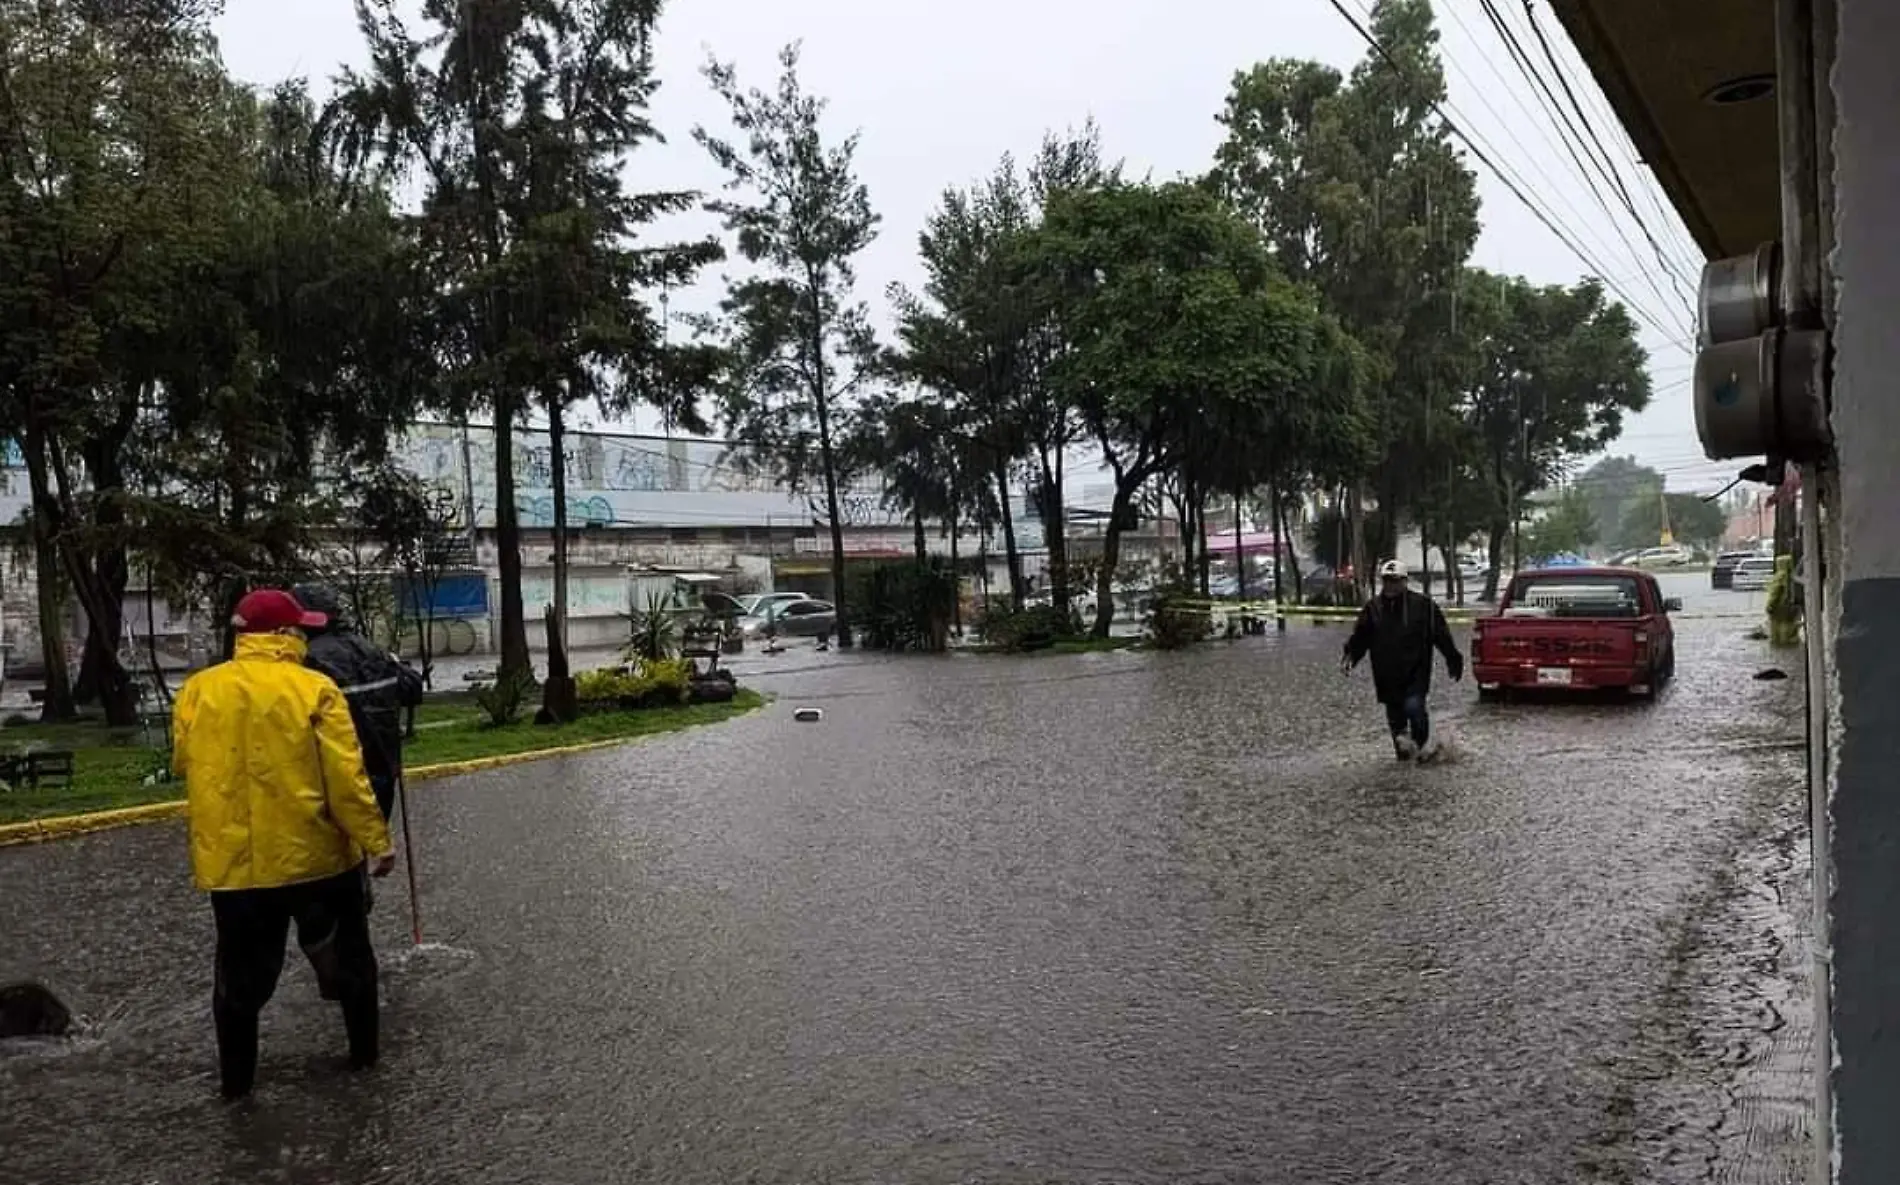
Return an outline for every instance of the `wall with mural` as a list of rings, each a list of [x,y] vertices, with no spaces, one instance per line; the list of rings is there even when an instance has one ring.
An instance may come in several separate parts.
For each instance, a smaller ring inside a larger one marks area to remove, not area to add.
[[[762,474],[746,474],[735,449],[725,442],[569,432],[565,444],[570,524],[653,528],[810,527],[822,522],[822,501],[786,491]],[[422,424],[414,427],[394,449],[399,462],[435,487],[444,518],[457,528],[466,525],[462,430],[448,424]],[[518,429],[513,450],[517,508],[523,527],[547,527],[553,522],[552,471],[548,433]],[[492,431],[480,426],[469,430],[468,445],[477,526],[493,528],[495,459]],[[903,529],[908,524],[884,507],[881,486],[868,483],[842,492],[841,513],[847,528]],[[0,527],[17,522],[29,503],[28,482],[16,440],[0,440]],[[1021,494],[1013,501],[1019,541],[1026,549],[1040,546],[1040,526]]]
[[[764,474],[747,474],[736,448],[718,441],[570,432],[564,441],[569,524],[654,528],[812,526],[823,501],[785,491]],[[465,501],[462,429],[446,424],[417,425],[396,451],[407,468],[436,486],[456,506],[455,521],[460,525]],[[517,508],[523,527],[546,527],[553,521],[551,448],[547,432],[517,430],[512,444]],[[468,448],[477,526],[493,527],[495,455],[492,432],[483,426],[468,429]],[[902,519],[885,508],[880,486],[859,485],[844,492],[841,509],[846,527],[903,527]],[[1025,546],[1036,547],[1040,530],[1020,500],[1016,508]]]

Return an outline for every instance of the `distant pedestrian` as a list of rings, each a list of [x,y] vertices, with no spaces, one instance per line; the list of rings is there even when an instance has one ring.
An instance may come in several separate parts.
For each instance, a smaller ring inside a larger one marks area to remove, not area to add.
[[[305,667],[305,632],[325,627],[327,620],[281,589],[259,589],[240,599],[232,620],[238,634],[232,659],[196,673],[182,687],[173,708],[174,769],[186,784],[192,866],[196,885],[210,894],[217,935],[213,1002],[222,1095],[231,1100],[247,1095],[255,1082],[260,1014],[281,975],[290,923],[296,922],[298,942],[316,972],[322,996],[341,1003],[352,1068],[374,1067],[379,1055],[378,970],[368,928],[363,875],[386,876],[395,863],[389,833],[375,802],[344,696],[330,678]]]
[[[1439,748],[1432,734],[1427,702],[1431,681],[1434,649],[1441,653],[1453,682],[1461,681],[1465,663],[1439,606],[1427,596],[1409,588],[1409,572],[1401,561],[1392,559],[1379,566],[1380,592],[1362,608],[1341,658],[1342,671],[1349,673],[1370,653],[1375,692],[1384,707],[1397,758],[1431,760]]]
[[[327,624],[309,631],[306,665],[329,676],[345,695],[376,801],[386,821],[390,818],[402,768],[403,710],[420,704],[424,687],[421,675],[391,652],[376,645],[350,627],[335,589],[321,584],[299,584],[291,592],[304,607],[328,618]]]

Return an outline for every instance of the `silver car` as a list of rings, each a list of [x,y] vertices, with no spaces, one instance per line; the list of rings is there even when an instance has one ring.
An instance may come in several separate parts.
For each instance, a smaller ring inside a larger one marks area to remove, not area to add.
[[[757,637],[772,634],[783,637],[819,637],[831,635],[836,629],[836,610],[832,603],[807,597],[802,599],[762,603],[759,612],[738,618],[738,628],[745,637]]]

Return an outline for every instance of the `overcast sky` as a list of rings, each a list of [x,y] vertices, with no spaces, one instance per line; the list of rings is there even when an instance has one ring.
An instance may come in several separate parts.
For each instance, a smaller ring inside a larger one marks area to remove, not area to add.
[[[698,72],[710,52],[737,64],[745,85],[770,85],[781,45],[802,39],[806,87],[829,98],[834,133],[862,132],[858,163],[884,227],[861,261],[860,295],[882,313],[889,282],[916,283],[915,236],[946,185],[977,180],[1006,152],[1027,158],[1046,131],[1098,120],[1109,156],[1160,179],[1205,171],[1222,132],[1215,120],[1235,71],[1269,57],[1306,57],[1348,68],[1367,52],[1366,44],[1326,0],[1179,0],[1161,5],[1115,0],[968,0],[953,9],[895,0],[676,0],[665,13],[658,38],[659,93],[653,117],[670,142],[644,150],[628,164],[630,187],[714,190],[721,178],[688,134],[696,123],[722,129],[724,112]],[[1587,265],[1477,161],[1484,228],[1473,263],[1547,283],[1571,283],[1588,272],[1602,274],[1668,332],[1643,322],[1656,394],[1650,410],[1630,423],[1618,448],[1663,471],[1672,489],[1720,485],[1726,468],[1702,460],[1688,397],[1693,292],[1667,275],[1636,222],[1612,195],[1609,216],[1563,148],[1554,122],[1473,0],[1438,0],[1451,95],[1449,112],[1595,261]],[[302,75],[322,94],[340,65],[363,62],[351,0],[228,0],[218,29],[225,61],[236,76],[260,85]],[[1542,1],[1537,17],[1658,244],[1688,285],[1695,281],[1698,257]],[[695,291],[674,295],[672,310],[707,307],[718,295],[716,273]],[[1501,5],[1531,55],[1541,55],[1518,4]],[[1363,15],[1370,0],[1345,0]]]

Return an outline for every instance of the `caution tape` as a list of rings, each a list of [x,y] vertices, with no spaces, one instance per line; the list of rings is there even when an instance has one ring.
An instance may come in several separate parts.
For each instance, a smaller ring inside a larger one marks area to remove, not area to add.
[[[1362,609],[1355,606],[1339,606],[1288,604],[1283,607],[1272,601],[1238,601],[1201,598],[1170,598],[1163,602],[1165,606],[1209,611],[1222,610],[1230,615],[1257,616],[1276,616],[1347,619],[1356,618]],[[1448,619],[1461,620],[1481,615],[1481,610],[1460,606],[1440,606]]]

